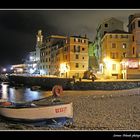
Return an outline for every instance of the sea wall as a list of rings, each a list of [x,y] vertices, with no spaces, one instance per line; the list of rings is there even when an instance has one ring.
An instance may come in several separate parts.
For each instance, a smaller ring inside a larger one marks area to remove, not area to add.
[[[18,85],[22,84],[26,86],[41,86],[42,88],[49,89],[53,89],[51,88],[55,85],[60,85],[64,88],[62,89],[71,89],[71,82],[74,80],[71,78],[62,78],[46,77],[41,77],[40,75],[40,77],[22,76],[9,76],[9,81],[11,85]]]
[[[52,89],[54,85],[60,85],[64,88],[62,89],[71,90],[116,90],[129,89],[136,88],[140,87],[140,80],[134,81],[130,80],[132,81],[127,80],[125,81],[91,81],[78,81],[74,82],[74,79],[70,78],[65,78],[47,77],[35,77],[17,76],[9,76],[9,80],[10,84],[17,85],[24,84],[22,85],[29,86],[41,86],[43,88],[51,90]]]
[[[76,90],[116,90],[129,89],[136,88],[140,87],[140,81],[105,81],[101,82],[102,81],[98,82],[77,82],[73,85],[73,89]]]

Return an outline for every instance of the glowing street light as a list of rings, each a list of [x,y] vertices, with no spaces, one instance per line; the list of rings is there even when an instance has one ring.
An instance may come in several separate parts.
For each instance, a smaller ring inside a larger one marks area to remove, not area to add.
[[[8,70],[5,68],[3,68],[3,72],[6,72]]]
[[[61,63],[60,66],[60,70],[59,68],[61,74],[62,73],[66,73],[66,79],[67,77],[67,71],[68,73],[70,69],[69,65],[68,65],[65,63]]]

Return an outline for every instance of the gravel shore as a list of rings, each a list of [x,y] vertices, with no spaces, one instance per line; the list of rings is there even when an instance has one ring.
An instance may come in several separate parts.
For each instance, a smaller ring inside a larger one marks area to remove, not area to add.
[[[101,91],[97,90],[81,91],[64,91],[60,98],[63,101],[73,102],[74,116],[74,124],[71,126],[57,128],[45,127],[36,127],[31,125],[27,125],[15,124],[4,120],[0,118],[0,130],[71,130],[123,130],[140,130],[140,88],[136,88],[138,89],[121,90],[111,91]]]

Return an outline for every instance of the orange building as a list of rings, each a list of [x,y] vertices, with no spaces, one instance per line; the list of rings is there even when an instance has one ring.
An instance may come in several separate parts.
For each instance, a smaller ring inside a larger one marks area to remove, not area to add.
[[[49,75],[54,75],[62,77],[67,77],[71,78],[74,76],[78,78],[81,77],[83,77],[84,72],[87,70],[88,70],[88,40],[86,37],[76,36],[65,37],[65,36],[52,35],[48,37],[47,36],[46,43],[41,47],[40,54],[40,69],[42,73],[42,74]]]

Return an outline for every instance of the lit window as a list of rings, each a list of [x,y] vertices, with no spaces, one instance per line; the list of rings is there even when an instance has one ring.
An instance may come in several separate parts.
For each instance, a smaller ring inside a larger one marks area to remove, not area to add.
[[[123,43],[123,48],[126,48],[126,43]]]

